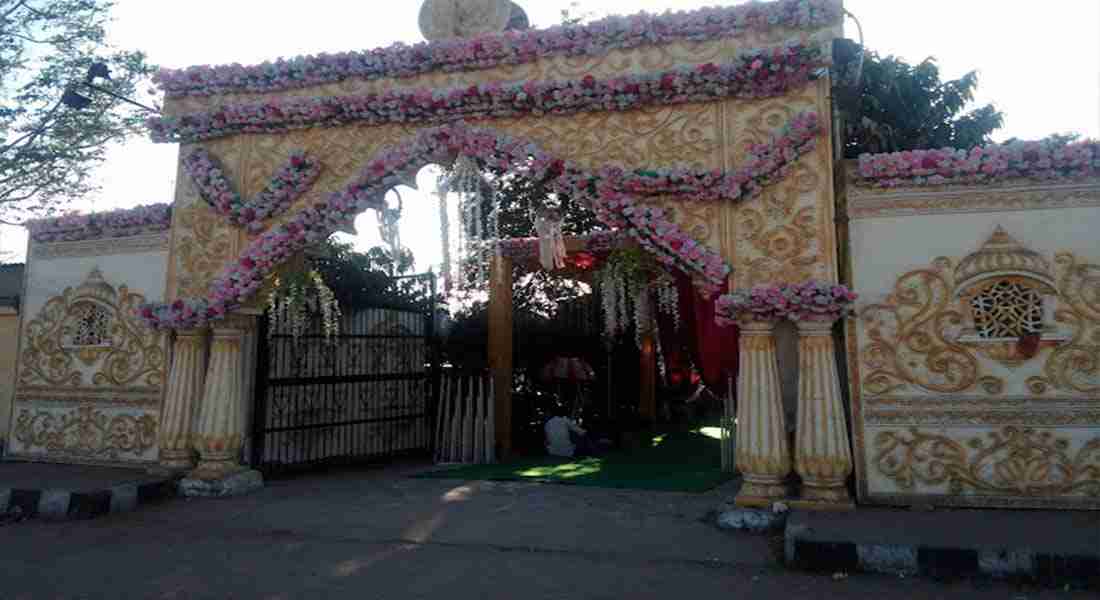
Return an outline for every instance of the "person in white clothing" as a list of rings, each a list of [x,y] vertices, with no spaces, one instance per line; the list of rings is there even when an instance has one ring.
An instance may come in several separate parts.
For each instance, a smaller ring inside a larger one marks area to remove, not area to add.
[[[577,453],[577,447],[574,443],[571,433],[576,435],[583,451],[587,446],[586,441],[586,431],[565,415],[565,408],[560,408],[555,416],[548,420],[545,425],[546,441],[546,448],[548,453],[553,456],[564,457],[574,457]]]

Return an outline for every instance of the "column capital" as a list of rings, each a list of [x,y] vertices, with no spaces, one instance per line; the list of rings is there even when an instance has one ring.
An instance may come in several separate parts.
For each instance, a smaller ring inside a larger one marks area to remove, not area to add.
[[[777,321],[770,319],[761,319],[743,318],[738,320],[741,335],[763,335],[770,334],[774,331]]]
[[[801,320],[795,322],[800,335],[808,336],[821,335],[831,335],[833,326],[837,319],[829,317],[823,319]]]

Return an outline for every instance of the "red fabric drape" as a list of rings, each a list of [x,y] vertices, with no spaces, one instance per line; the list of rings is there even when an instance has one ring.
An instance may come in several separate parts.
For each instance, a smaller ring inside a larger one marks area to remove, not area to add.
[[[718,393],[726,389],[726,378],[736,375],[738,364],[738,327],[720,327],[715,323],[714,314],[716,296],[710,299],[702,298],[688,277],[677,273],[676,278],[679,294],[681,322],[678,330],[671,318],[659,313],[658,321],[665,362],[671,378],[688,376],[688,366],[692,363],[701,371],[704,383]],[[719,293],[726,293],[728,287],[724,285]]]

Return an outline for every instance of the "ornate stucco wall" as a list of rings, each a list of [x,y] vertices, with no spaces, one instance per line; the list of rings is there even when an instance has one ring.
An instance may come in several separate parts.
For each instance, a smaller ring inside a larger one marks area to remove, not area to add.
[[[168,249],[167,231],[126,237],[68,242],[31,243],[29,248],[13,412],[8,433],[8,452],[15,457],[45,461],[127,464],[152,462],[157,458],[157,432],[168,362],[166,335],[148,329],[132,310],[143,302],[160,301],[164,297]]]
[[[18,345],[18,333],[19,315],[16,309],[0,305],[0,425],[0,429],[4,432],[0,437],[0,445],[7,436],[7,429],[11,416],[11,408],[14,391],[16,358]]]
[[[829,115],[829,83],[825,77],[786,97],[761,100],[737,100],[564,116],[534,116],[483,120],[476,123],[532,142],[551,153],[592,169],[611,163],[633,168],[690,167],[735,169],[751,144],[764,142],[798,112],[810,110]],[[826,135],[812,154],[800,159],[794,173],[761,196],[739,205],[675,204],[675,218],[699,240],[721,251],[734,268],[731,284],[741,286],[766,281],[794,281],[813,276],[829,280],[836,277],[830,141]],[[840,32],[830,29],[810,33],[778,30],[725,39],[618,50],[596,57],[551,57],[526,64],[468,72],[430,73],[405,79],[353,80],[272,94],[235,94],[168,98],[165,113],[176,115],[202,111],[222,103],[290,97],[364,93],[399,88],[443,88],[495,81],[573,79],[591,74],[597,77],[654,72],[686,64],[728,61],[745,49],[802,39],[827,45]],[[341,188],[378,152],[411,139],[421,124],[349,125],[335,128],[319,127],[278,134],[238,135],[199,143],[218,159],[243,197],[260,191],[293,149],[305,149],[323,164],[322,176],[283,218]],[[235,258],[251,237],[215,214],[201,199],[181,167],[178,174],[169,276],[169,298],[201,296],[225,263]],[[181,156],[195,146],[184,144]]]
[[[985,186],[949,186],[884,190],[848,185],[852,279],[861,300],[858,317],[849,323],[849,366],[859,498],[871,503],[980,506],[1100,508],[1100,249],[1096,235],[1100,222],[1100,179],[1059,183],[1011,182]]]

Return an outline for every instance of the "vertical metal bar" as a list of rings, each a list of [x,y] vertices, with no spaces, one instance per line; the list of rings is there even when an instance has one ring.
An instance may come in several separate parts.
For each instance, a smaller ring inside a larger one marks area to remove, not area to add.
[[[269,357],[268,322],[267,318],[259,318],[257,359],[255,367],[256,385],[254,390],[252,424],[252,452],[251,463],[254,468],[262,468],[266,436],[267,394],[270,372]]]

